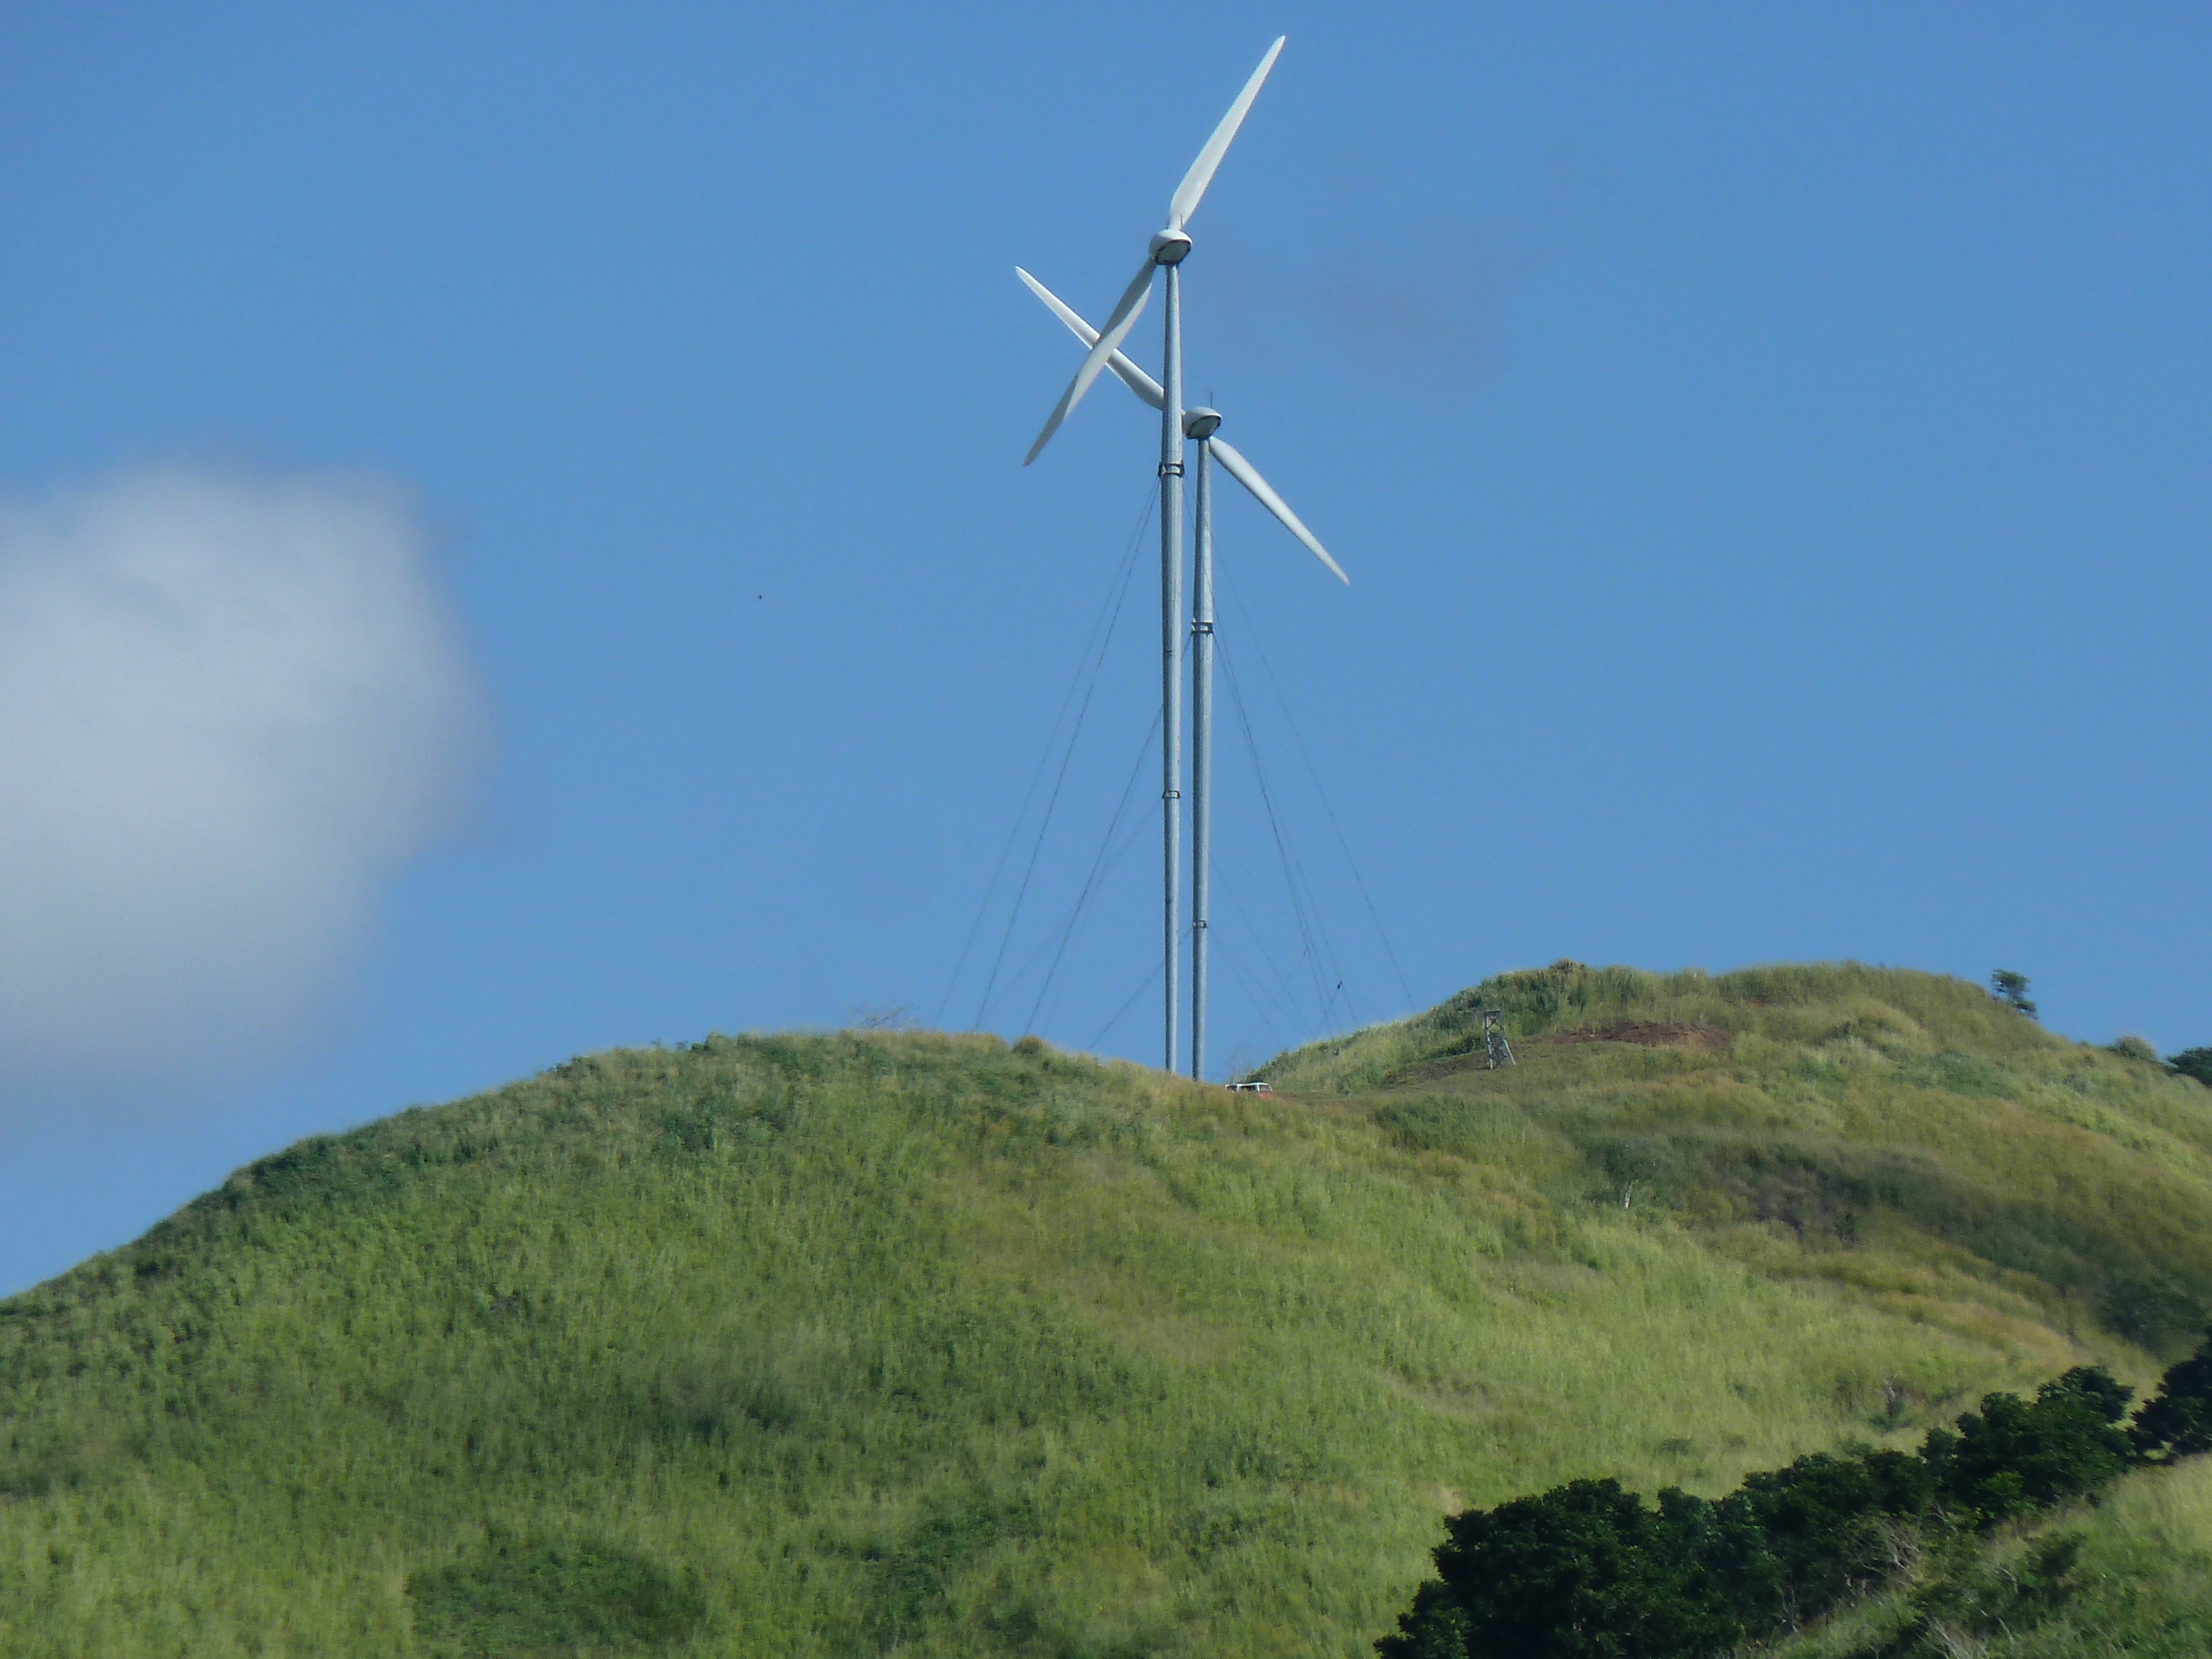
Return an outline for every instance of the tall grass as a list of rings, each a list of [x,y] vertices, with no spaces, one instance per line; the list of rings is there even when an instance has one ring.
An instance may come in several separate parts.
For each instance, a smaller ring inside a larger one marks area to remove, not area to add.
[[[1418,1018],[1295,1052],[1267,1068],[1280,1087],[1356,1099],[1403,1142],[1518,1164],[1553,1192],[1654,1208],[1761,1271],[1820,1278],[1893,1311],[2030,1344],[2039,1324],[2082,1341],[2109,1332],[2149,1354],[2170,1358],[2190,1344],[2212,1298],[2212,1238],[2203,1227],[2203,1196],[2212,1176],[2212,1093],[2136,1058],[2058,1040],[1972,986],[1929,975],[1842,964],[1662,975],[1565,965],[1489,981]],[[1481,1066],[1480,1009],[1502,1006],[1520,1064],[1494,1072]]]
[[[587,1561],[690,1612],[650,1639],[667,1653],[1363,1654],[1411,1594],[1443,1512],[1593,1474],[1718,1493],[1744,1474],[1845,1439],[1904,1440],[1972,1397],[2094,1358],[2146,1378],[2164,1328],[2114,1314],[2113,1286],[2140,1282],[2185,1299],[2212,1259],[2212,1133],[2199,1103],[2117,1056],[2075,1049],[1928,977],[1848,968],[1727,976],[1558,973],[1516,990],[1516,1071],[1469,1070],[1464,1015],[1495,987],[1412,1022],[1280,1061],[1276,1098],[1231,1096],[1116,1063],[921,1033],[743,1038],[583,1059],[495,1093],[297,1146],[241,1172],[133,1245],[0,1305],[0,1653],[426,1653],[472,1639],[455,1620],[510,1591],[487,1560]],[[1540,1041],[1612,1018],[1726,1032],[1712,1044]]]
[[[1919,1561],[1899,1586],[1791,1638],[1759,1650],[1759,1659],[2196,1659],[2212,1650],[2212,1457],[2128,1476],[2094,1505],[2081,1505],[2008,1530],[1991,1545]],[[2036,1572],[2039,1559],[2061,1563],[2061,1571]]]

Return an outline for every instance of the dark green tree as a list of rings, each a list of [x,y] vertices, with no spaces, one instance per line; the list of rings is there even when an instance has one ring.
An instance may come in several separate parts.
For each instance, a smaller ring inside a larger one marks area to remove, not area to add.
[[[1449,1521],[1449,1540],[1434,1553],[1439,1578],[1423,1587],[1396,1633],[1376,1644],[1382,1659],[1677,1659],[1723,1650],[1745,1633],[1725,1587],[1706,1559],[1717,1545],[1714,1505],[1672,1488],[1660,1494],[1656,1510],[1610,1479],[1577,1481],[1486,1511],[1468,1511]]]
[[[1802,1457],[1782,1470],[1753,1474],[1718,1506],[1724,1537],[1756,1537],[1757,1547],[1718,1561],[1737,1605],[1754,1628],[1771,1630],[1795,1625],[1885,1577],[1893,1568],[1883,1532],[1887,1523],[1918,1519],[1930,1509],[1937,1483],[1923,1459],[1891,1449],[1839,1457],[1820,1453]]]
[[[2212,1450],[2212,1331],[2191,1357],[2171,1368],[2130,1428],[2123,1429],[2132,1392],[2100,1367],[2079,1367],[2040,1387],[2032,1400],[1993,1392],[1951,1430],[1931,1430],[1918,1456],[1888,1449],[1804,1456],[1784,1469],[1753,1475],[1717,1504],[1669,1489],[1651,1507],[1611,1480],[1580,1481],[1447,1521],[1448,1540],[1434,1553],[1438,1576],[1422,1585],[1395,1632],[1376,1644],[1383,1659],[1706,1659],[1799,1625],[1897,1575],[1917,1541],[1979,1528],[2097,1490],[2145,1455],[2180,1456]],[[2059,1584],[2069,1563],[2053,1557],[2027,1575],[2008,1570],[2005,1607]]]
[[[2138,1452],[2146,1455],[2163,1453],[2168,1458],[2212,1452],[2212,1331],[2209,1333],[2194,1354],[2168,1369],[2153,1397],[2141,1408],[2130,1432]]]
[[[1923,1455],[1952,1502],[1984,1525],[2099,1487],[2127,1468],[2135,1450],[2127,1433],[2118,1426],[2132,1392],[2099,1367],[2077,1368],[2040,1387],[2033,1402],[2006,1393],[1984,1396],[1979,1413],[1960,1416],[1957,1436],[1932,1431]]]
[[[2000,969],[1992,972],[1990,981],[1992,994],[2008,1004],[2011,1008],[2032,1019],[2037,1017],[2037,1005],[2027,996],[2030,983],[2028,976],[2012,970]]]
[[[2181,1051],[2169,1057],[2166,1062],[2168,1071],[2189,1078],[2212,1088],[2212,1047],[2197,1047]]]
[[[1449,1587],[1440,1579],[1430,1579],[1418,1587],[1412,1608],[1399,1616],[1399,1631],[1377,1641],[1376,1650],[1385,1659],[1466,1659],[1472,1650],[1468,1613]]]

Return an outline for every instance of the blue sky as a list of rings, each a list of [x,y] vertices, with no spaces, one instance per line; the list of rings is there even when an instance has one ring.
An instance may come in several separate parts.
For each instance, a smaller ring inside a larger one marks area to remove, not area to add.
[[[1298,883],[1296,911],[1233,708],[1224,712],[1216,1066],[1558,956],[1659,968],[1847,957],[1981,977],[2001,965],[2032,974],[2047,1024],[2084,1038],[2211,1043],[2204,647],[2212,442],[2212,20],[2180,8],[14,8],[0,16],[0,495],[71,530],[50,568],[89,569],[100,504],[151,475],[242,491],[246,517],[348,479],[405,522],[362,544],[410,651],[370,702],[451,684],[422,718],[316,744],[315,849],[356,848],[323,908],[267,884],[270,936],[303,953],[298,998],[250,982],[264,947],[164,840],[158,813],[121,852],[91,836],[69,872],[128,947],[142,892],[168,905],[147,970],[199,981],[215,1013],[145,1017],[112,987],[49,1018],[94,1036],[0,1057],[0,1291],[123,1241],[236,1164],[297,1137],[491,1085],[587,1049],[894,1009],[967,1025],[1000,941],[1017,975],[1080,890],[1157,705],[1156,542],[1148,532],[1016,925],[1003,879],[957,982],[949,984],[1061,703],[1146,507],[1158,429],[1119,386],[1101,384],[1032,468],[1019,460],[1077,360],[1074,343],[1012,279],[1020,262],[1094,319],[1110,307],[1194,151],[1274,33],[1290,43],[1197,217],[1186,286],[1189,383],[1352,573],[1343,589],[1240,495],[1222,503],[1223,634]],[[990,1028],[1152,1060],[1157,871],[1144,781],[1141,834],[1097,893],[1048,986],[1035,970],[979,1009]],[[54,650],[52,672],[112,701],[163,697],[158,668]],[[0,729],[19,817],[58,787],[28,716]],[[373,604],[314,613],[350,651]],[[77,927],[61,900],[16,968]]]

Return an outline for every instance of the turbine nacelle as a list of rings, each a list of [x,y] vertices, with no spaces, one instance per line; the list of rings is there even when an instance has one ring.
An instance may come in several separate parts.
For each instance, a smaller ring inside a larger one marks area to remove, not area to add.
[[[1151,238],[1146,261],[1109,313],[1084,361],[1030,448],[1024,465],[1032,463],[1118,349],[1146,302],[1155,270],[1177,267],[1191,251],[1191,240],[1183,228],[1199,204],[1224,155],[1283,47],[1283,39],[1278,36],[1177,186],[1170,204],[1165,227]]]
[[[1348,585],[1348,577],[1305,525],[1235,447],[1217,435],[1222,416],[1217,411],[1201,405],[1183,412],[1183,436],[1206,442],[1209,453],[1336,577]],[[1102,335],[1030,274],[1017,266],[1016,275],[1094,356],[1102,343]],[[1163,410],[1165,399],[1162,386],[1118,349],[1109,349],[1103,363],[1147,407]]]

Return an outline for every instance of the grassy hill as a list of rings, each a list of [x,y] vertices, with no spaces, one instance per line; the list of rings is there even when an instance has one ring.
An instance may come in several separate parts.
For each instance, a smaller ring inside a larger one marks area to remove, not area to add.
[[[1362,1655],[1422,1577],[1442,1514],[1589,1474],[1718,1492],[1747,1471],[1850,1439],[1906,1442],[1980,1395],[2097,1360],[2139,1385],[2190,1341],[2212,1298],[2212,1091],[2125,1056],[2061,1042],[1962,982],[1849,966],[1656,976],[1566,965],[1492,981],[1423,1016],[1283,1056],[1266,1099],[988,1037],[880,1033],[738,1038],[583,1058],[495,1093],[302,1144],[240,1172],[135,1243],[0,1305],[0,1654],[525,1654]],[[2118,1560],[2155,1529],[2167,1559],[2212,1561],[2212,1498],[2174,1499],[2183,1471],[2099,1512]],[[1478,1011],[1502,1006],[1520,1064],[1483,1068]]]
[[[2147,1471],[2125,1478],[2094,1506],[2078,1506],[2002,1532],[1993,1542],[1956,1560],[1917,1562],[1905,1585],[1851,1607],[1795,1638],[1760,1651],[1759,1659],[2198,1659],[2212,1649],[2212,1458],[2198,1457],[2171,1469]]]

